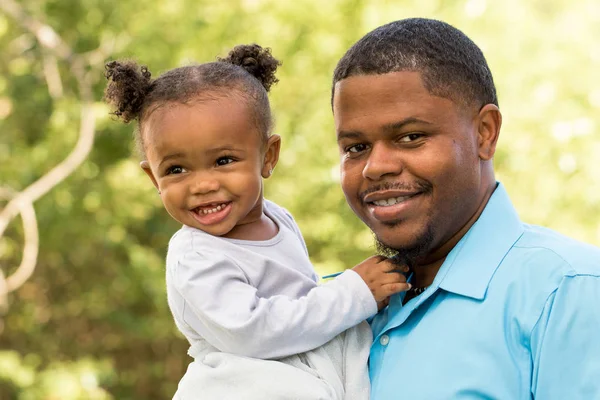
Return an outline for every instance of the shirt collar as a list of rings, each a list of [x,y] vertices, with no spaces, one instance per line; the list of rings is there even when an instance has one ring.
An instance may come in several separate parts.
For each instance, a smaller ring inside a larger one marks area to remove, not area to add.
[[[523,233],[523,226],[502,184],[498,183],[496,188],[480,216],[447,257],[436,277],[440,288],[450,292],[480,300],[484,298],[489,284],[496,270],[508,252]]]

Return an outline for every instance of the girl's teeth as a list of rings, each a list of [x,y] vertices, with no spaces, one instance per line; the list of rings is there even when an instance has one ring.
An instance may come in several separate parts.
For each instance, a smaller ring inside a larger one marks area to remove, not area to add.
[[[208,209],[200,210],[198,211],[204,214],[207,214],[214,213],[223,209],[225,206],[223,203],[222,205],[218,205],[218,206],[211,209]]]

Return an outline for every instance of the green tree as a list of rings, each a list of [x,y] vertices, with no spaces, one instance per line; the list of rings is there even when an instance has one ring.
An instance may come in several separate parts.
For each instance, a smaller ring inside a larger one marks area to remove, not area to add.
[[[383,23],[410,16],[436,17],[456,25],[481,45],[495,75],[504,121],[496,161],[497,176],[504,182],[524,220],[549,226],[579,239],[600,245],[600,182],[595,154],[600,153],[600,83],[594,78],[600,68],[600,53],[593,39],[600,36],[600,5],[594,0],[571,2],[565,0],[488,2],[481,0],[446,2],[439,0],[349,0],[284,2],[272,0],[193,1],[31,0],[19,4],[27,15],[53,28],[73,52],[85,62],[83,74],[91,85],[96,138],[93,149],[79,169],[35,203],[40,240],[36,272],[23,286],[9,294],[0,340],[0,399],[170,399],[190,359],[186,355],[187,344],[176,330],[166,304],[164,281],[164,256],[169,237],[178,227],[165,213],[152,186],[140,170],[131,139],[133,128],[113,121],[102,101],[104,61],[131,56],[147,66],[155,74],[192,61],[205,62],[223,55],[236,44],[254,42],[273,48],[273,54],[284,61],[271,97],[276,120],[276,132],[283,136],[282,155],[274,177],[267,182],[266,196],[291,210],[303,231],[314,263],[322,274],[350,267],[373,252],[371,234],[349,210],[339,186],[338,157],[330,105],[331,73],[344,51],[366,32]],[[54,57],[18,18],[0,12],[0,186],[22,191],[66,157],[79,138],[83,93],[69,58]],[[16,219],[0,239],[0,260],[5,277],[11,275],[20,262],[24,232]]]

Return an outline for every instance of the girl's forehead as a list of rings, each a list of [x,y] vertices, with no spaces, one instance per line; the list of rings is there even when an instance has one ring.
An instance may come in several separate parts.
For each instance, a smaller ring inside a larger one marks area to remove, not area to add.
[[[171,151],[174,147],[183,149],[190,148],[211,150],[216,147],[234,146],[239,147],[256,147],[260,145],[260,135],[251,111],[247,105],[239,101],[224,98],[187,104],[172,104],[155,110],[144,123],[142,133],[146,146],[152,148],[155,152]]]

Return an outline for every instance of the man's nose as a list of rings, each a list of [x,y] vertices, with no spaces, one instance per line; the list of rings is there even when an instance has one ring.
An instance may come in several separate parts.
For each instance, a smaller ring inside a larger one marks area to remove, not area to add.
[[[370,180],[378,180],[388,175],[397,175],[401,173],[403,168],[399,155],[399,151],[393,144],[389,143],[378,142],[378,143],[373,144],[366,163],[363,169],[363,177]]]
[[[202,173],[196,173],[192,178],[192,182],[190,185],[190,191],[194,194],[206,194],[212,192],[218,191],[220,188],[220,183],[214,173],[200,172]]]

